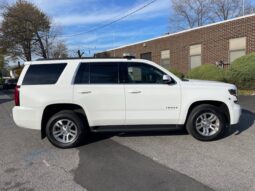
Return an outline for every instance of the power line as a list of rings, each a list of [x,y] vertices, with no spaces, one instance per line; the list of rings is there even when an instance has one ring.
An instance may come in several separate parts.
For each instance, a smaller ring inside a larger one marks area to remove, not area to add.
[[[75,34],[63,36],[61,37],[66,37],[66,38],[70,37],[77,36],[88,33],[94,32],[101,29],[116,23],[136,13],[140,11],[149,6],[157,1],[158,0],[153,0],[149,2],[142,6],[127,14],[115,20],[105,24],[91,29],[86,31]]]

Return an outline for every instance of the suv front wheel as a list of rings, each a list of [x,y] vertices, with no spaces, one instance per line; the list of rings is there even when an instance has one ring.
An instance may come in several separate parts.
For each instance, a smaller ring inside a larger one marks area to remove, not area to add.
[[[226,121],[223,114],[220,111],[216,106],[211,105],[207,104],[203,104],[203,105],[198,106],[193,109],[190,114],[186,125],[187,131],[195,138],[202,141],[211,141],[216,139],[220,137],[223,133],[226,128]]]
[[[80,119],[78,115],[71,111],[62,111],[53,115],[49,120],[46,127],[46,135],[50,142],[57,147],[62,148],[70,148],[78,146],[82,139],[82,138],[84,131],[84,126],[81,119]]]

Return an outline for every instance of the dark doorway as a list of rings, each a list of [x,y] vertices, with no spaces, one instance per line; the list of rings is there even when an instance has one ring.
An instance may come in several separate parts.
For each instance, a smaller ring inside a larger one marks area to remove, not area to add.
[[[148,53],[142,53],[140,56],[141,59],[150,60],[151,62],[152,58],[152,53],[150,52],[146,52]]]

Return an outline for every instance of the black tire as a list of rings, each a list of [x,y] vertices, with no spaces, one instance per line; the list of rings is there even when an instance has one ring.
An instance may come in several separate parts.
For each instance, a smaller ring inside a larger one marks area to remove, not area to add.
[[[198,106],[193,109],[188,117],[187,123],[186,124],[186,128],[189,134],[193,136],[196,139],[202,141],[211,141],[219,139],[223,135],[227,125],[226,126],[226,121],[224,115],[219,109],[219,108],[213,105],[207,104],[203,104]],[[211,113],[218,117],[219,123],[219,127],[218,131],[214,134],[210,136],[205,136],[200,133],[199,132],[196,127],[196,122],[200,115],[204,113]]]
[[[53,115],[49,120],[46,126],[46,135],[49,141],[55,146],[59,148],[67,149],[68,148],[73,148],[79,146],[79,145],[84,137],[85,129],[86,128],[85,125],[80,118],[75,112],[69,111],[62,111]],[[68,120],[74,123],[77,128],[77,134],[74,139],[71,142],[65,143],[58,141],[53,135],[53,129],[54,125],[60,120]]]

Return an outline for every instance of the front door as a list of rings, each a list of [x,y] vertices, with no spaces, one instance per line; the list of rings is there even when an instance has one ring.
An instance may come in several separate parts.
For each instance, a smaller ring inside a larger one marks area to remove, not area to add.
[[[127,63],[125,68],[126,78],[125,86],[126,108],[126,125],[142,125],[146,124],[150,125],[161,124],[177,124],[179,116],[180,110],[180,103],[181,99],[180,88],[179,84],[176,83],[172,84],[166,84],[163,79],[164,72],[153,66],[147,64],[141,63]]]

